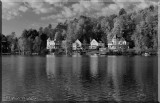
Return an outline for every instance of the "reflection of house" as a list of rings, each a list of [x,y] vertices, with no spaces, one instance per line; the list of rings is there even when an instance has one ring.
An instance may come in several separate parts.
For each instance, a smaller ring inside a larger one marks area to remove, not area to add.
[[[113,50],[125,50],[129,47],[128,44],[123,37],[121,38],[117,38],[119,37],[114,36],[111,41],[108,42],[108,49]]]
[[[78,50],[82,49],[82,43],[77,39],[72,45],[72,49],[74,50]]]
[[[90,42],[90,49],[97,49],[98,45],[99,46],[98,42],[94,39]]]

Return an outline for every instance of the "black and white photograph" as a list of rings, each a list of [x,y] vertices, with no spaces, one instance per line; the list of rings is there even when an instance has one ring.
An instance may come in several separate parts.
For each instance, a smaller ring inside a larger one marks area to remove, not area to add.
[[[70,102],[74,103],[81,102],[88,103],[92,102],[99,103],[156,103],[160,102],[160,30],[160,5],[159,0],[0,0],[0,9],[1,18],[0,22],[1,26],[0,30],[1,38],[1,80],[2,84],[1,97],[1,102],[13,102],[18,103],[25,102],[29,103],[40,102],[46,102],[63,103]]]

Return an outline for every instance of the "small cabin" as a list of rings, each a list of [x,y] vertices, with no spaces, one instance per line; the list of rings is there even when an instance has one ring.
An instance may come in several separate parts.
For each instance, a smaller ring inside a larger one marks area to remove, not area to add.
[[[99,44],[94,38],[90,43],[90,49],[98,49],[96,48],[100,45]]]
[[[82,49],[82,43],[77,39],[72,45],[72,49],[74,50],[78,50]]]
[[[111,39],[112,40],[108,42],[108,49],[111,50],[117,50],[115,51],[120,50],[125,50],[129,48],[129,46],[125,39],[123,37],[119,38],[116,36],[115,36]]]

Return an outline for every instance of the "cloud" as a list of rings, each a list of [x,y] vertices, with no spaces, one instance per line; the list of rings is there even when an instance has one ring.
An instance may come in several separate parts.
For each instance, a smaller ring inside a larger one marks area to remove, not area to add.
[[[23,5],[21,5],[21,2],[10,2],[10,0],[6,0],[4,3],[2,0],[2,18],[8,20],[15,18],[17,16],[21,16],[21,12],[25,12],[29,9]]]
[[[26,11],[31,10],[36,14],[42,14],[54,12],[57,12],[57,8],[59,7],[63,7],[62,5],[66,3],[69,0],[2,0],[2,15],[3,19],[4,19],[8,20],[13,19],[17,16],[21,16],[21,13],[25,13]]]
[[[19,9],[19,11],[25,12],[29,9],[28,8],[24,6],[20,6]]]
[[[94,16],[103,16],[110,15],[114,13],[118,13],[118,12],[120,8],[124,8],[129,11],[129,10],[136,9],[136,10],[145,8],[152,4],[155,4],[159,1],[157,0],[151,0],[153,1],[147,0],[111,0],[107,1],[103,0],[75,0],[77,1],[71,0],[2,0],[3,4],[2,15],[3,19],[5,19],[9,20],[14,18],[17,16],[21,16],[21,13],[24,13],[28,11],[28,10],[32,10],[34,13],[39,15],[42,14],[52,13],[53,14],[45,17],[40,18],[43,20],[52,19],[56,19],[60,21],[62,21],[62,19],[71,18],[81,15]]]
[[[156,5],[158,1],[159,0],[112,0],[116,3],[114,4],[118,4],[116,5],[119,6],[121,8],[129,9],[131,5],[132,7],[133,5],[132,9],[137,9],[135,10],[142,9],[143,9],[151,5]]]

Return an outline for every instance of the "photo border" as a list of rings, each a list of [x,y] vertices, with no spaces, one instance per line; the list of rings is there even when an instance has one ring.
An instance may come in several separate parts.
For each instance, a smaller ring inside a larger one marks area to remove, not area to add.
[[[158,84],[158,102],[160,102],[160,0],[158,3],[158,82],[157,80]],[[2,1],[0,0],[0,35],[2,35]],[[6,102],[2,101],[2,69],[1,69],[0,74],[1,78],[0,76],[1,80],[0,79],[1,83],[1,87],[0,91],[1,93],[0,94],[0,98],[1,102],[5,103],[9,103],[13,101],[10,101]],[[0,60],[0,64],[2,68],[2,56],[1,56]],[[71,2],[75,2],[78,0],[73,1],[75,0],[68,0]],[[55,101],[51,102],[47,102],[50,103],[58,103]],[[38,101],[31,101],[34,102],[40,102]],[[108,2],[110,1],[105,1]],[[0,43],[1,45],[1,41]],[[2,55],[1,53],[0,56],[1,55]],[[22,100],[21,102],[23,102]],[[45,102],[44,100],[43,102]]]
[[[158,3],[158,102],[160,102],[160,0]]]

